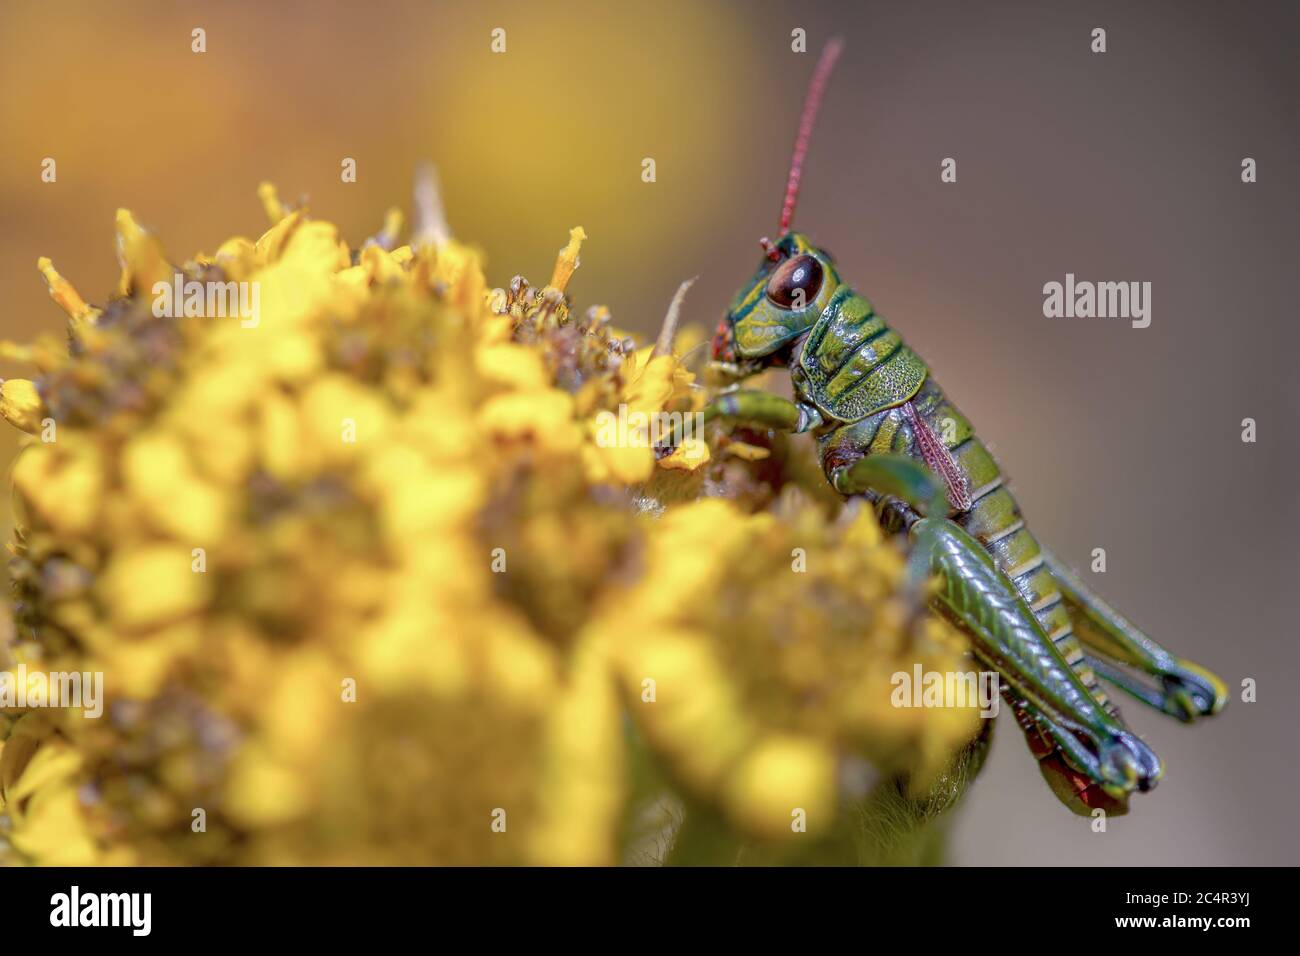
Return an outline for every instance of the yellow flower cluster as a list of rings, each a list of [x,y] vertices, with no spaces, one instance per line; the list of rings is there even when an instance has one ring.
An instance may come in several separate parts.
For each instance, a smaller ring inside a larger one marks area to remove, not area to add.
[[[2,382],[0,413],[29,436],[14,465],[13,608],[0,625],[0,671],[103,672],[106,702],[98,719],[76,708],[0,707],[0,862],[54,864],[296,864],[616,863],[640,859],[647,825],[667,856],[689,861],[684,828],[711,826],[737,844],[777,848],[832,838],[870,794],[885,790],[927,812],[927,792],[978,728],[973,708],[906,710],[890,706],[892,672],[961,668],[962,639],[908,596],[902,559],[867,512],[837,518],[814,469],[785,443],[745,432],[655,448],[630,413],[602,437],[618,408],[647,414],[699,411],[706,395],[671,350],[635,346],[600,308],[576,316],[566,293],[584,235],[575,229],[546,287],[488,288],[478,253],[450,239],[395,247],[401,216],[392,212],[380,237],[352,250],[331,224],[288,209],[264,186],[271,229],[176,266],[125,210],[117,216],[121,285],[104,307],[89,306],[46,259],[39,266],[70,323],[68,337],[0,346],[0,355],[35,365],[34,379]],[[175,282],[257,284],[258,320],[154,313],[154,289]],[[673,808],[661,825],[646,815],[654,806]]]

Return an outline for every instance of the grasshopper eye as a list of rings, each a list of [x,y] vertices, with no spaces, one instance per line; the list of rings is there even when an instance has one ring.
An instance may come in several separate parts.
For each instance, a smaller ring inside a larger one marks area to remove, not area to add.
[[[807,306],[816,296],[822,284],[823,272],[821,265],[814,256],[803,254],[787,260],[778,267],[769,280],[766,291],[767,298],[774,304],[785,309],[801,309]]]

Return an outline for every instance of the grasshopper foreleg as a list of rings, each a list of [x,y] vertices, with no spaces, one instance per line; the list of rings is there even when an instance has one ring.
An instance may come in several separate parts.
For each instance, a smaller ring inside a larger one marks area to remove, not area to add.
[[[705,425],[716,420],[730,421],[778,431],[798,433],[808,431],[822,422],[821,415],[814,407],[797,403],[766,391],[749,389],[738,389],[718,395],[703,411]]]
[[[760,427],[790,432],[804,432],[821,423],[821,415],[811,406],[800,404],[766,391],[747,389],[739,389],[719,395],[704,411],[706,423],[715,419],[721,419],[742,422]]]

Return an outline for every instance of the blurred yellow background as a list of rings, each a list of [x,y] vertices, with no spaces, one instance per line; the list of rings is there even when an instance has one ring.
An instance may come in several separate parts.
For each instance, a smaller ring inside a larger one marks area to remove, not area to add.
[[[663,2],[650,15],[629,5],[567,4],[561,17],[550,4],[316,3],[5,4],[0,39],[0,116],[3,120],[0,261],[9,333],[33,330],[50,319],[34,269],[35,249],[47,254],[89,294],[110,286],[116,267],[105,251],[116,206],[128,206],[180,257],[265,226],[253,189],[263,178],[276,182],[287,201],[303,197],[357,241],[374,232],[386,205],[408,205],[412,169],[423,158],[439,166],[450,220],[458,235],[482,244],[502,284],[513,271],[546,272],[572,224],[582,223],[592,237],[581,296],[612,303],[629,320],[658,318],[675,285],[654,281],[660,267],[699,271],[714,238],[698,226],[716,222],[742,188],[732,172],[748,165],[752,152],[745,139],[756,78],[745,68],[758,54],[752,23],[724,5]],[[781,134],[760,160],[775,171],[785,159],[789,115],[778,111]],[[46,155],[58,161],[58,184],[41,183],[38,164]],[[207,31],[207,53],[191,53],[190,30],[199,25]],[[340,182],[340,162],[347,156],[357,160],[357,183]],[[642,158],[656,159],[659,183],[641,183]],[[506,54],[490,52],[490,31],[506,29]],[[768,206],[776,206],[780,185],[769,178]]]
[[[766,171],[765,206],[775,211],[788,144],[785,130],[801,92],[790,90],[776,147],[755,158],[745,139],[755,82],[756,24],[732,7],[685,2],[657,3],[652,14],[632,5],[504,3],[64,3],[5,2],[0,9],[0,143],[0,334],[17,341],[61,326],[34,265],[46,254],[90,301],[102,301],[118,274],[111,247],[114,209],[129,207],[178,261],[238,234],[255,236],[267,226],[254,190],[262,179],[276,183],[285,201],[305,201],[338,225],[354,245],[378,230],[384,208],[409,205],[412,172],[423,159],[437,163],[452,230],[487,251],[490,281],[504,286],[516,272],[543,282],[570,226],[582,224],[591,237],[575,294],[583,305],[608,303],[622,327],[647,329],[658,322],[677,284],[709,263],[718,221],[743,198],[751,161]],[[48,156],[57,162],[57,183],[41,182],[41,162]],[[356,183],[341,182],[341,162],[350,156],[357,164]],[[191,52],[191,30],[206,30],[206,53]],[[491,31],[505,29],[506,53],[491,52]],[[642,183],[642,160],[656,161],[657,183]],[[16,438],[0,435],[0,452],[8,461]],[[0,362],[0,376],[25,374]]]

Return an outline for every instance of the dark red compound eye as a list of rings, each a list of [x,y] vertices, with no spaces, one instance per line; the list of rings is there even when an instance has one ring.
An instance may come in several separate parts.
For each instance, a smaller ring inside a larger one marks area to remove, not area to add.
[[[814,256],[803,254],[790,259],[780,265],[769,279],[766,291],[767,298],[777,306],[787,309],[801,309],[811,304],[820,289],[823,279],[823,268]]]

